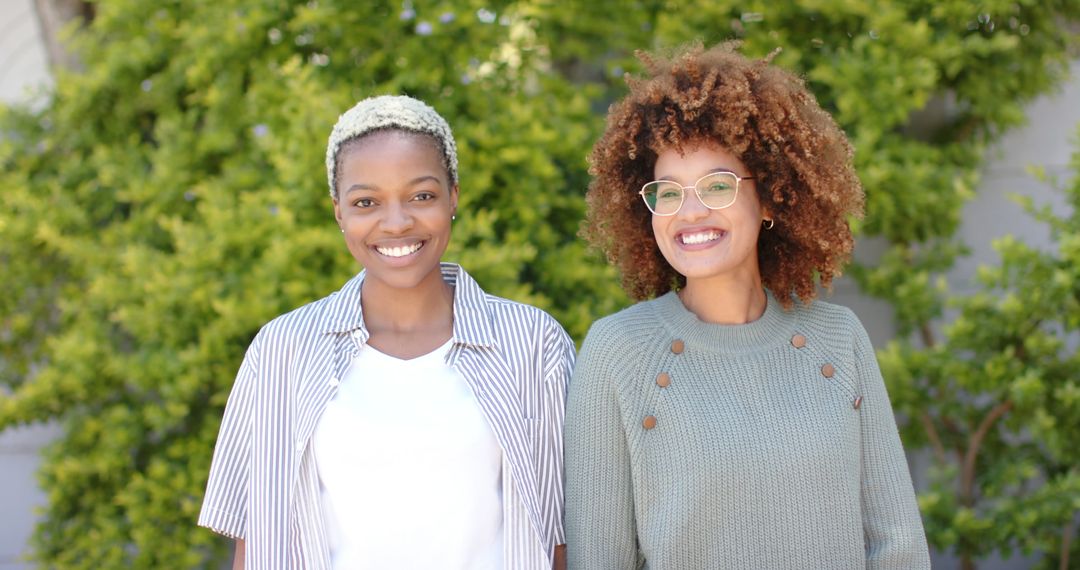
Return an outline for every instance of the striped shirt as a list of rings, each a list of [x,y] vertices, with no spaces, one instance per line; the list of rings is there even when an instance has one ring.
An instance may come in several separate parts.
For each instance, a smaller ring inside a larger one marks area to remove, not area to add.
[[[329,569],[330,557],[320,498],[320,485],[311,443],[315,427],[351,362],[369,339],[361,313],[362,271],[335,293],[274,319],[262,328],[248,348],[225,409],[198,524],[227,536],[245,541],[246,568],[260,570],[294,568]],[[443,263],[443,280],[455,287],[452,347],[445,362],[463,374],[503,451],[504,568],[512,569],[551,569],[553,546],[563,544],[562,431],[566,387],[576,354],[571,339],[551,316],[537,308],[489,295],[458,265]]]

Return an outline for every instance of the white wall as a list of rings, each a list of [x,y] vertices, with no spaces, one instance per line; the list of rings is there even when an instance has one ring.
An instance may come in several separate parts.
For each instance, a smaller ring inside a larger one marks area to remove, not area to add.
[[[45,503],[45,495],[36,485],[35,474],[40,464],[39,449],[59,434],[59,430],[54,426],[34,426],[0,432],[0,570],[27,570],[32,566],[22,560],[35,518],[34,510]],[[36,89],[49,84],[46,53],[41,38],[39,26],[31,0],[0,0],[0,101],[9,102],[23,100]]]

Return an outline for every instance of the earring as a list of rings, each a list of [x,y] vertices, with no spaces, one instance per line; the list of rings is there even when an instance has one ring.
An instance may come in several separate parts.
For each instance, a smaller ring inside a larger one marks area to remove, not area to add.
[[[456,214],[452,214],[451,219],[452,221],[456,220]]]
[[[763,220],[762,225],[765,230],[770,230],[774,227],[775,223],[773,219],[769,219],[767,220]]]
[[[343,228],[339,228],[341,232],[341,233],[345,233]]]

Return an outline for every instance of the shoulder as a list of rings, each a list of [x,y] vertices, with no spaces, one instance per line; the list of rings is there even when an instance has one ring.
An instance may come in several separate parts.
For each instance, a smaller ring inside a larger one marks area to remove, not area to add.
[[[591,355],[595,357],[604,355],[620,359],[631,358],[644,346],[652,346],[658,330],[663,327],[661,304],[659,298],[638,303],[620,311],[596,320],[591,326],[582,345],[581,358]]]
[[[621,339],[643,335],[649,335],[662,326],[662,304],[660,298],[637,303],[610,315],[601,318],[594,322],[588,334],[597,340],[604,339]]]
[[[484,301],[493,324],[504,338],[508,336],[514,337],[538,335],[543,341],[552,342],[572,342],[562,325],[549,313],[535,306],[490,294],[484,292]]]
[[[849,307],[821,301],[814,301],[808,305],[796,304],[795,309],[801,331],[807,338],[813,340],[824,349],[825,354],[857,369],[865,369],[877,366],[876,355],[868,334],[861,321]]]
[[[848,307],[815,299],[807,305],[797,301],[792,309],[800,325],[823,336],[841,341],[848,345],[866,335],[865,329],[856,314]]]
[[[289,347],[298,345],[317,337],[333,320],[333,308],[337,299],[341,295],[341,291],[337,291],[326,296],[307,303],[272,319],[261,327],[253,342],[253,346],[273,346],[277,348]]]
[[[484,292],[484,301],[493,316],[504,317],[511,317],[522,321],[540,326],[562,328],[555,318],[544,310],[532,305],[512,300]]]

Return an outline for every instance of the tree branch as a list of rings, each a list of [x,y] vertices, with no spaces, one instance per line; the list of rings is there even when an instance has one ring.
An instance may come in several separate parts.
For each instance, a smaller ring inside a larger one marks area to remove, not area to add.
[[[1076,513],[1074,512],[1072,516],[1065,526],[1063,533],[1061,548],[1059,570],[1067,570],[1069,567],[1071,545],[1071,541],[1074,530],[1076,519]]]
[[[980,423],[976,431],[971,434],[963,462],[961,474],[960,489],[961,503],[970,507],[973,503],[973,489],[977,456],[983,440],[996,421],[1012,409],[1013,404],[1009,399],[996,405]]]
[[[920,338],[926,348],[933,348],[936,344],[936,340],[930,326],[929,322],[924,322],[919,325]]]
[[[946,452],[937,430],[930,415],[924,412],[919,415],[919,419],[922,425],[933,450],[935,457],[939,463],[944,464],[947,460]]]

